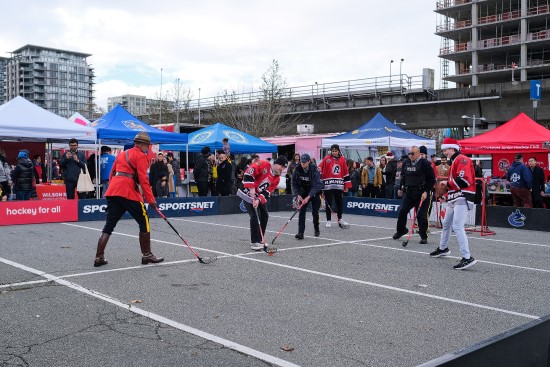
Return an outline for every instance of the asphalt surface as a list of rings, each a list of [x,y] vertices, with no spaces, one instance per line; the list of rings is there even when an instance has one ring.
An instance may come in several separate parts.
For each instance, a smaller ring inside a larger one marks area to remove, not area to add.
[[[432,228],[428,245],[420,245],[418,236],[413,237],[406,248],[401,246],[404,239],[392,240],[395,219],[346,215],[346,220],[352,224],[351,229],[326,228],[322,222],[320,237],[314,238],[311,220],[306,225],[306,239],[295,240],[298,221],[296,216],[275,243],[279,250],[274,256],[251,251],[249,245],[248,214],[169,219],[200,256],[218,256],[218,261],[209,265],[201,264],[162,219],[151,219],[153,253],[166,259],[162,264],[141,266],[136,222],[129,220],[121,221],[111,237],[106,253],[109,264],[100,268],[92,267],[97,240],[104,222],[88,222],[0,227],[0,366],[80,366],[95,365],[139,366],[162,365],[211,366],[414,366],[489,338],[550,313],[550,247],[547,233],[495,228],[496,236],[481,237],[478,232],[469,235],[472,254],[479,262],[469,270],[457,271],[451,267],[460,259],[456,237],[450,241],[451,256],[434,260],[427,255],[439,244],[439,230]],[[290,211],[271,214],[266,237],[269,242],[290,216]]]

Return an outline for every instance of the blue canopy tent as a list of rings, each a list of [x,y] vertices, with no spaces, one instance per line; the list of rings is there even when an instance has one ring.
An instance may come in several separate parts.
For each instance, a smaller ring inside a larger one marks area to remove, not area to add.
[[[200,152],[203,147],[208,146],[213,150],[222,149],[223,145],[222,140],[228,138],[232,153],[238,154],[247,153],[264,153],[277,152],[277,145],[266,142],[258,138],[235,129],[218,122],[189,134],[188,137],[188,145],[182,144],[160,144],[160,150],[186,151],[195,153]]]
[[[354,130],[343,134],[328,138],[322,140],[322,147],[329,147],[333,144],[337,144],[342,148],[365,148],[371,146],[406,147],[410,147],[414,145],[419,146],[423,145],[430,149],[435,149],[435,141],[427,138],[416,135],[402,129],[384,117],[381,113],[377,113],[371,120]]]
[[[98,139],[105,142],[106,141],[122,145],[132,143],[136,134],[143,131],[148,133],[153,144],[168,143],[187,144],[187,134],[183,134],[168,132],[152,127],[141,121],[127,111],[122,106],[118,105],[102,117],[92,122],[90,126],[96,129]]]

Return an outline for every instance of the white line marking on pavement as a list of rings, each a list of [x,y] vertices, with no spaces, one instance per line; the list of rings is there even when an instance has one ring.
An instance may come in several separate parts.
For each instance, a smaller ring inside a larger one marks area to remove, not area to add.
[[[21,282],[17,283],[5,284],[0,285],[0,288],[25,287],[23,286],[38,284],[50,282],[47,280],[34,280],[36,281]]]
[[[536,316],[484,305],[480,304],[463,301],[456,299],[433,295],[396,287],[350,278],[303,268],[256,259],[240,255],[224,254],[230,257],[239,258],[285,268],[337,279],[367,285],[384,289],[396,291],[420,296],[444,301],[454,303],[490,310],[533,319],[539,319],[540,317]],[[361,245],[361,242],[375,241],[377,240],[388,239],[391,237],[383,237],[385,238],[370,239],[351,241],[342,241],[341,244],[355,243]],[[302,248],[310,247],[333,246],[339,243],[329,243],[331,244],[323,245],[303,246]],[[366,244],[362,246],[373,246],[382,247],[377,245],[370,245]],[[418,253],[418,251],[414,251],[408,250],[409,252]],[[395,250],[395,248],[387,247],[389,249]],[[296,249],[294,248],[284,249],[287,250]],[[402,251],[408,251],[403,249],[398,249]],[[78,226],[84,228],[88,228],[84,226]]]
[[[134,313],[165,324],[175,328],[214,342],[239,352],[282,367],[298,367],[298,365],[292,363],[234,342],[175,321],[123,302],[107,295],[95,291],[44,272],[0,257],[0,262],[10,265],[17,268],[43,277],[49,280],[107,302]]]

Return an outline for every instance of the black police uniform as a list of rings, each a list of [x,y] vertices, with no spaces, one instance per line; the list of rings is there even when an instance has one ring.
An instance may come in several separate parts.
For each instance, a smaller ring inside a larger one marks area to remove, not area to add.
[[[292,180],[292,184],[293,194],[300,195],[304,200],[308,195],[312,204],[312,212],[315,235],[318,236],[319,232],[319,212],[321,201],[320,196],[323,186],[320,177],[320,173],[318,169],[314,164],[310,163],[306,172],[299,163],[294,170]],[[302,206],[299,215],[299,228],[298,233],[303,234],[305,230],[305,220],[308,204]]]
[[[419,229],[419,233],[422,240],[427,240],[428,218],[428,209],[430,205],[430,193],[435,183],[435,176],[430,162],[423,158],[419,158],[414,165],[409,157],[403,164],[401,176],[401,190],[404,194],[398,217],[397,226],[397,231],[396,235],[400,234],[402,235],[408,232],[406,227],[408,214],[413,207],[417,209],[417,218]],[[419,208],[421,197],[424,192],[427,192],[427,197]],[[394,236],[398,238],[401,236]]]

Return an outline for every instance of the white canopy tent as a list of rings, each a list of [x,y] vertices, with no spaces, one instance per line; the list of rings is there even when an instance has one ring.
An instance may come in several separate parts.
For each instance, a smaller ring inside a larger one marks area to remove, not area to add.
[[[82,141],[95,142],[97,134],[95,129],[77,124],[44,109],[32,103],[20,96],[19,96],[0,106],[0,140],[13,141],[44,142],[65,142],[73,138]]]

